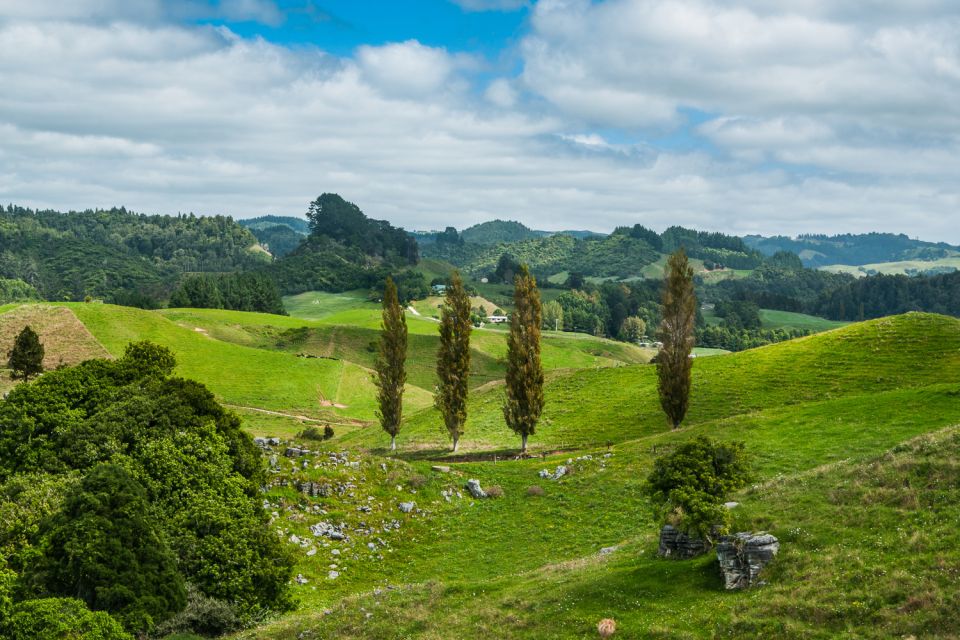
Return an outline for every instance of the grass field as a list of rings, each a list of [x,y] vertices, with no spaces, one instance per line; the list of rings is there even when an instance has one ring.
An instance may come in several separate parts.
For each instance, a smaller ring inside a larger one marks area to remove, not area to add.
[[[353,443],[378,440],[374,433],[354,432],[339,441],[361,462],[358,470],[320,468],[310,472],[315,479],[355,480],[362,490],[349,499],[322,501],[329,518],[353,526],[397,520],[403,524],[369,549],[362,533],[349,542],[321,548],[297,567],[310,582],[298,588],[302,609],[237,637],[288,640],[296,638],[595,638],[598,619],[613,616],[624,638],[713,638],[954,637],[959,630],[954,613],[960,503],[960,326],[957,320],[920,313],[854,325],[810,338],[695,363],[694,402],[683,430],[670,431],[655,412],[649,366],[552,374],[547,400],[553,408],[538,438],[556,448],[565,436],[577,453],[548,454],[545,459],[450,462],[452,474],[431,473],[438,451],[424,450],[401,434],[405,449],[398,459],[360,453]],[[752,485],[736,495],[735,529],[770,531],[782,541],[781,553],[766,573],[767,587],[746,592],[724,593],[711,556],[680,562],[656,559],[656,531],[640,485],[658,452],[699,433],[746,441],[755,473]],[[440,494],[461,488],[468,477],[503,488],[503,499],[477,501]],[[471,408],[481,422],[497,410],[496,391],[477,394]],[[510,440],[491,419],[489,434],[468,422],[468,436],[495,445]],[[537,470],[570,463],[574,472],[558,481],[537,478]],[[270,498],[276,505],[310,505],[302,496],[277,489]],[[414,499],[421,511],[400,515],[396,503]],[[304,533],[308,521],[283,525],[287,535]],[[326,577],[331,560],[342,571],[336,581]],[[423,413],[405,427],[415,432]],[[541,486],[542,495],[527,495],[532,485]],[[606,437],[611,447],[589,444]],[[358,505],[370,505],[371,513],[358,513]]]
[[[700,358],[694,362],[694,378],[687,425],[768,408],[951,381],[960,381],[960,320],[927,314],[908,315],[871,321],[826,333],[717,358]],[[530,439],[535,449],[597,445],[645,436],[665,428],[657,397],[655,367],[646,366],[630,367],[557,371],[547,377],[545,413],[537,434]],[[464,448],[507,451],[518,445],[517,438],[504,428],[500,411],[502,389],[495,386],[473,395],[470,403],[466,434],[461,442]],[[432,409],[410,416],[400,441],[413,448],[439,450],[446,444],[437,415]],[[352,435],[356,443],[380,448],[385,440],[374,432],[358,432]]]
[[[304,302],[313,318],[178,308],[159,312],[85,303],[8,307],[0,319],[0,334],[24,322],[80,322],[104,350],[118,356],[129,341],[149,339],[171,348],[178,355],[178,374],[205,382],[222,401],[235,407],[251,433],[291,438],[311,420],[336,422],[337,437],[305,460],[280,457],[273,481],[312,481],[351,488],[324,498],[308,498],[290,487],[273,486],[265,497],[277,515],[271,526],[290,543],[306,583],[292,585],[300,607],[235,636],[235,640],[354,639],[596,638],[596,620],[612,616],[620,627],[615,638],[824,638],[957,637],[956,587],[960,560],[960,319],[916,313],[843,326],[806,338],[694,362],[690,408],[681,430],[669,430],[658,404],[655,367],[642,364],[649,354],[631,346],[577,334],[544,332],[543,356],[548,369],[545,412],[531,443],[535,459],[514,460],[519,439],[502,424],[504,330],[481,330],[473,333],[475,376],[461,452],[454,458],[429,395],[437,323],[409,315],[411,381],[397,455],[387,455],[387,437],[373,425],[374,393],[368,368],[380,315],[377,307],[351,296],[325,303]],[[750,486],[736,494],[735,529],[772,531],[783,545],[760,590],[723,592],[713,557],[676,562],[656,558],[656,529],[641,485],[657,454],[697,434],[745,442],[754,473]],[[819,330],[830,328],[807,316],[766,312],[764,321]],[[349,539],[337,542],[312,536],[307,527],[320,520],[341,524]],[[471,500],[462,488],[469,477],[504,491],[499,499]],[[559,480],[542,479],[537,472],[568,464],[572,472]],[[332,463],[325,450],[345,453],[355,465]],[[403,500],[417,503],[412,514],[397,510]],[[68,345],[49,340],[52,354]],[[442,460],[451,473],[431,471]],[[330,356],[303,359],[297,353]]]
[[[798,313],[775,310],[761,309],[760,314],[763,329],[793,329],[808,330],[814,332],[821,332],[845,326],[850,323],[839,321],[834,321],[814,316]]]
[[[872,273],[877,273],[891,275],[916,275],[932,269],[948,269],[955,270],[960,269],[960,256],[952,256],[929,261],[915,260],[868,264],[860,266],[839,264],[820,267],[821,270],[837,273],[847,273],[859,277],[863,277]]]

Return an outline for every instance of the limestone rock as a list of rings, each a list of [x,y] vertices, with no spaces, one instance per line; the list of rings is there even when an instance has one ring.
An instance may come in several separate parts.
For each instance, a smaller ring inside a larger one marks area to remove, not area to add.
[[[723,536],[716,548],[721,571],[726,589],[741,589],[762,584],[759,580],[759,575],[765,566],[770,563],[779,551],[779,540],[769,533],[741,532],[731,536]]]
[[[410,513],[416,508],[416,503],[411,501],[412,502],[401,502],[398,506],[399,510],[403,513]]]
[[[695,557],[701,555],[707,551],[707,544],[704,540],[690,536],[669,525],[664,525],[660,533],[658,555],[662,557],[681,560]]]
[[[431,471],[442,473],[449,473],[451,469],[449,466],[441,465],[435,465],[431,467]]]
[[[482,488],[478,479],[471,479],[466,483],[466,487],[469,492],[474,498],[479,499],[486,498],[487,496],[486,492]]]

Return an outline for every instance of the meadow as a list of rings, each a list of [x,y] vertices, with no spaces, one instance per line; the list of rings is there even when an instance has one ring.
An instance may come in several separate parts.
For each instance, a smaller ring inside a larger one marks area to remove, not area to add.
[[[21,316],[76,318],[96,341],[88,347],[119,355],[129,340],[149,339],[170,347],[178,355],[178,374],[199,379],[240,413],[249,432],[300,442],[315,453],[294,460],[278,456],[267,496],[272,524],[298,557],[297,610],[237,634],[235,639],[366,638],[594,638],[597,619],[613,617],[623,638],[783,637],[788,638],[953,636],[960,632],[953,616],[960,536],[955,526],[960,514],[960,320],[918,312],[833,328],[823,333],[744,352],[696,359],[690,410],[681,430],[669,430],[657,402],[655,369],[645,351],[583,335],[544,333],[547,408],[531,442],[533,458],[515,459],[520,440],[503,425],[501,376],[505,333],[497,329],[474,332],[474,380],[461,452],[454,456],[430,398],[436,322],[409,314],[411,381],[397,453],[388,452],[388,437],[375,426],[370,367],[379,319],[377,308],[354,296],[331,300],[329,308],[308,298],[289,304],[289,317],[216,310],[172,309],[155,312],[97,304],[33,305],[0,309],[0,327],[7,331]],[[698,434],[745,442],[754,474],[750,485],[733,496],[735,529],[770,531],[782,541],[781,553],[765,573],[766,586],[743,592],[724,592],[711,555],[680,562],[656,558],[657,530],[641,486],[657,455]],[[296,439],[303,426],[333,423],[338,435],[327,443]],[[468,477],[502,490],[502,498],[474,500],[463,489]],[[331,522],[349,534],[342,542],[312,535],[310,525]],[[294,488],[305,481],[350,489],[310,498]],[[827,329],[791,313],[764,320]],[[571,472],[558,480],[539,477],[539,471],[566,464]],[[416,502],[410,514],[399,511],[400,502]]]

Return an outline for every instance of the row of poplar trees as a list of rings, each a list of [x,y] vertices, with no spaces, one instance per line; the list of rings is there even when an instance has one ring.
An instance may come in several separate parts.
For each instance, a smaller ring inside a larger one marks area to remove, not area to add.
[[[514,310],[510,320],[506,377],[506,396],[503,412],[507,426],[521,437],[521,452],[526,453],[528,437],[534,434],[544,406],[543,384],[544,376],[540,354],[541,300],[535,279],[524,264],[514,278]],[[440,343],[437,355],[435,405],[441,415],[452,442],[453,451],[457,451],[466,423],[470,368],[470,337],[472,328],[470,300],[459,274],[455,270],[446,289],[445,304],[441,307]],[[405,363],[407,347],[407,330],[404,312],[398,300],[396,286],[391,278],[387,278],[383,297],[382,326],[378,357],[375,368],[379,407],[377,415],[383,428],[391,437],[391,450],[396,450],[396,439],[402,424],[402,397],[406,380]]]

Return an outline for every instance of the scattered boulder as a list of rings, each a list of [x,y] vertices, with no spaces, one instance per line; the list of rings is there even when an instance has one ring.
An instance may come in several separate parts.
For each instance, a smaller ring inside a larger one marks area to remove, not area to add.
[[[681,560],[696,557],[706,552],[709,547],[704,540],[690,536],[668,524],[661,528],[658,553],[661,557]]]
[[[412,501],[408,502],[401,502],[398,506],[399,510],[403,513],[411,513],[416,507],[416,503]]]
[[[306,456],[311,454],[310,450],[297,447],[287,447],[285,450],[283,455],[289,458]]]
[[[301,585],[309,583],[308,582],[308,581],[303,575],[298,573],[295,579],[296,583]]]
[[[328,579],[332,580],[338,578],[340,574],[339,573],[338,571],[334,570],[330,570],[328,573]]]
[[[612,546],[608,547],[600,548],[600,552],[599,550],[600,555],[607,555],[613,553],[618,550],[619,546]]]
[[[772,561],[779,551],[779,540],[769,533],[741,532],[731,536],[723,536],[718,544],[716,549],[721,571],[726,589],[742,589],[763,584],[759,579],[759,575],[763,568]]]
[[[724,507],[729,510],[733,509],[739,506],[739,502],[734,501],[724,502]]]
[[[548,469],[544,469],[539,472],[539,477],[546,479],[554,480],[558,480],[569,472],[568,467],[564,465],[561,465],[556,468],[555,472],[551,473]]]
[[[466,482],[466,487],[468,491],[475,499],[479,499],[486,498],[487,494],[482,488],[478,479],[471,479]]]
[[[431,467],[431,471],[442,473],[448,473],[452,470],[449,466],[441,465],[435,465]]]

